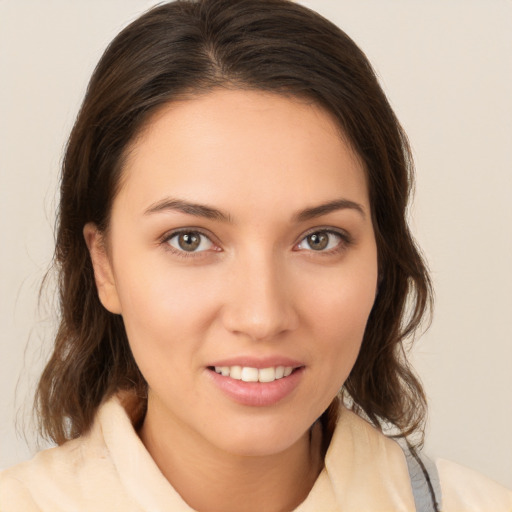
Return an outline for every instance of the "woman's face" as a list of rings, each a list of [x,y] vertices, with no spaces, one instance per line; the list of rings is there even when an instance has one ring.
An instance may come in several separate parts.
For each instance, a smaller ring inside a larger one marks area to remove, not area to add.
[[[171,435],[173,429],[231,453],[257,455],[279,453],[303,437],[339,391],[355,362],[377,288],[377,254],[364,171],[358,158],[341,137],[333,119],[322,109],[305,101],[254,91],[219,90],[193,99],[172,103],[158,112],[134,143],[125,165],[122,185],[113,205],[105,257],[98,233],[90,226],[84,231],[92,253],[101,301],[109,310],[122,315],[133,355],[149,386],[149,414],[158,419]]]

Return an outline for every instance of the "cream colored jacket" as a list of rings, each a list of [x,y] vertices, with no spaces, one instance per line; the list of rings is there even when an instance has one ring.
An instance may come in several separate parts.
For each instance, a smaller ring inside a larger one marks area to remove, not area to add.
[[[58,447],[40,452],[33,459],[0,473],[0,512],[192,512],[190,508],[164,477],[138,437],[127,414],[116,397],[101,405],[92,429],[87,435]],[[306,500],[297,508],[296,512],[382,512],[414,511],[415,507],[405,457],[400,447],[351,411],[343,409],[325,460],[325,466]],[[437,462],[443,496],[442,511],[447,512],[512,512],[512,492],[475,472],[448,461],[441,460]]]

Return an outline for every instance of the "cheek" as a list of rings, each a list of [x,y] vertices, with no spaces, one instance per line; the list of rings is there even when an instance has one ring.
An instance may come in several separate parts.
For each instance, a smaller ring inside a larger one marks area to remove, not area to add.
[[[199,343],[199,333],[206,328],[215,312],[215,306],[212,300],[201,285],[203,279],[199,272],[193,273],[166,268],[155,264],[142,265],[126,263],[119,267],[118,291],[122,309],[122,315],[130,345],[138,364],[142,366],[151,362],[158,364],[164,361],[162,356],[172,354],[173,358],[179,358],[184,352],[192,353]]]
[[[343,337],[349,340],[356,338],[361,341],[369,315],[373,306],[375,295],[375,286],[361,287],[356,284],[348,285],[345,283],[344,288],[340,290],[332,299],[326,309],[331,319],[332,331],[341,333]]]
[[[364,275],[353,273],[348,274],[343,271],[331,274],[330,279],[326,279],[321,287],[316,286],[314,290],[322,292],[310,294],[308,300],[304,302],[303,317],[305,324],[308,355],[311,370],[308,383],[308,399],[304,400],[304,404],[309,404],[308,413],[310,418],[317,418],[329,405],[340,390],[351,372],[359,353],[368,318],[374,302],[376,279],[371,270]]]
[[[307,282],[302,282],[301,289],[310,293],[302,293],[305,300],[305,311],[311,311],[310,317],[319,327],[340,332],[358,331],[363,330],[375,300],[377,284],[377,267],[376,258],[370,255],[364,259],[352,258],[356,264],[350,261],[344,266],[313,274],[308,274],[306,278]]]
[[[377,277],[376,266],[370,265],[365,271],[340,272],[336,274],[332,274],[322,287],[315,287],[317,293],[311,294],[304,308],[308,313],[309,328],[314,332],[315,345],[311,347],[311,355],[315,358],[322,358],[325,368],[344,379],[348,376],[358,355],[369,315],[373,306],[375,298]]]

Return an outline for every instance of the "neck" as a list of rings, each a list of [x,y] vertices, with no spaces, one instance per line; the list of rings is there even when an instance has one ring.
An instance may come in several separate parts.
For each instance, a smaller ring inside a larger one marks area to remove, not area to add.
[[[284,451],[276,454],[261,456],[247,456],[227,453],[211,445],[203,439],[179,428],[175,425],[162,425],[159,421],[154,421],[149,409],[140,432],[141,439],[163,474],[179,494],[195,511],[202,512],[222,511],[227,512],[253,512],[264,510],[270,512],[288,512],[294,509],[307,497],[323,465],[321,450],[321,427],[316,425],[294,444]]]

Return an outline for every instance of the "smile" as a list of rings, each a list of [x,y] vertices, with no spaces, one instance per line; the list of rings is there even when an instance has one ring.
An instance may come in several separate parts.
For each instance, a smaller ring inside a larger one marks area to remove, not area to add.
[[[216,365],[207,367],[207,374],[211,382],[223,395],[241,405],[257,407],[273,406],[293,394],[303,380],[306,368],[302,365],[294,366],[270,366],[266,363],[265,367],[257,368],[253,366],[243,366],[239,365],[221,366]]]
[[[287,377],[292,373],[294,367],[288,366],[282,366],[262,368],[258,368],[234,365],[236,366],[215,366],[214,369],[216,373],[225,377],[229,377],[236,380],[240,380],[246,382],[252,382],[269,383],[282,378]]]

